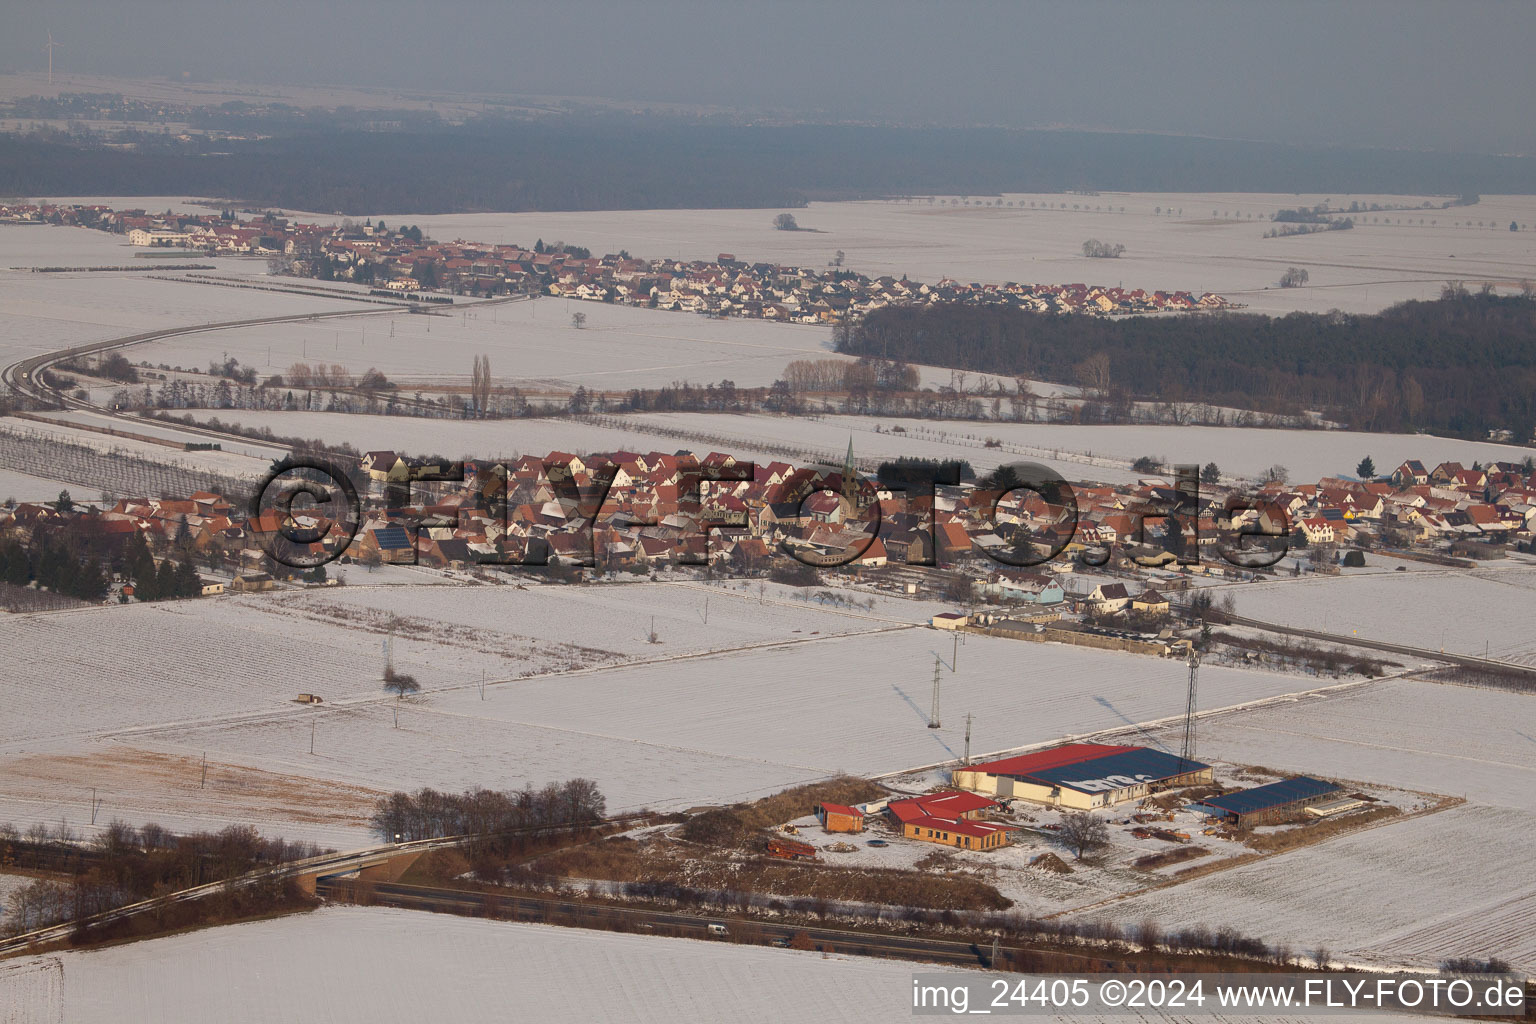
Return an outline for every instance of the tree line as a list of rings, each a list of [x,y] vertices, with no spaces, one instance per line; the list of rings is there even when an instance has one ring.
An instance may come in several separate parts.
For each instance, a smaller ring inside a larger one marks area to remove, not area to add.
[[[385,842],[410,841],[461,835],[493,837],[531,828],[601,824],[606,812],[606,800],[592,779],[574,778],[561,783],[550,783],[538,789],[526,786],[519,790],[493,791],[479,788],[455,794],[424,788],[412,793],[398,791],[378,801],[370,822],[371,829]]]
[[[40,132],[10,136],[0,156],[0,195],[238,195],[261,205],[352,212],[397,208],[430,212],[679,208],[796,208],[810,200],[1098,189],[1148,192],[1201,191],[1453,194],[1471,187],[1495,194],[1536,194],[1536,159],[1517,156],[1297,147],[1268,143],[1140,134],[885,126],[733,125],[629,114],[515,121],[484,118],[460,127],[416,124],[401,132],[374,132],[335,126],[310,130],[290,125],[259,140],[179,139],[148,132],[122,138],[135,146],[115,148],[88,133]]]
[[[217,833],[176,834],[151,823],[139,828],[115,820],[84,845],[74,831],[61,824],[56,830],[37,824],[24,834],[9,824],[0,824],[0,864],[65,876],[67,880],[41,879],[10,893],[5,905],[4,932],[19,933],[109,910],[160,894],[243,875],[257,868],[317,855],[324,851],[310,843],[289,843],[280,838],[263,838],[250,826],[232,825]],[[218,911],[212,905],[184,904],[167,911],[191,923],[204,914]],[[242,909],[260,909],[258,904],[283,898],[281,883],[275,891],[251,890]]]
[[[1176,317],[1106,318],[1042,314],[1015,308],[950,304],[926,307],[885,306],[834,336],[838,351],[848,354],[1081,384],[1089,400],[1128,410],[1130,399],[1239,406],[1280,415],[1298,415],[1313,409],[1354,429],[1399,431],[1421,429],[1482,439],[1490,429],[1510,428],[1520,440],[1531,437],[1536,418],[1536,306],[1529,286],[1522,295],[1473,294],[1453,283],[1439,300],[1405,302],[1373,315],[1293,313],[1279,318],[1237,313]]]

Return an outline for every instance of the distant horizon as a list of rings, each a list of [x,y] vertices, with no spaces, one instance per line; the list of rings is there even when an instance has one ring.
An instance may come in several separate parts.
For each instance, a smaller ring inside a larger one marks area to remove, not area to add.
[[[618,16],[609,5],[578,0],[557,7],[445,0],[424,23],[416,7],[393,0],[314,7],[280,0],[254,8],[169,3],[105,8],[79,0],[21,3],[0,43],[0,72],[45,72],[49,32],[58,43],[55,72],[259,83],[345,82],[340,88],[433,91],[467,96],[592,97],[625,104],[698,106],[788,117],[802,122],[996,125],[1013,128],[1069,125],[1078,131],[1140,132],[1303,145],[1516,155],[1536,154],[1536,124],[1514,110],[1519,97],[1536,92],[1536,69],[1523,8],[1494,2],[1365,1],[1345,6],[1303,1],[1282,6],[1214,4],[1205,0],[1170,0],[1154,7],[1117,1],[1091,5],[977,3],[956,11],[937,11],[909,0],[854,0],[831,9],[791,0],[748,8],[661,0]]]
[[[385,84],[361,85],[322,80],[275,83],[215,76],[119,75],[56,72],[53,89],[30,92],[3,88],[5,79],[45,82],[47,73],[28,70],[0,70],[0,103],[13,99],[87,92],[133,83],[186,88],[224,86],[253,89],[341,94],[351,92],[380,96],[379,109],[396,109],[426,99],[470,105],[490,100],[510,106],[531,102],[589,105],[617,112],[643,110],[657,117],[686,117],[689,109],[715,117],[736,118],[755,126],[798,125],[817,127],[857,126],[926,129],[940,128],[990,130],[1015,133],[1048,132],[1152,137],[1272,145],[1301,150],[1369,151],[1523,158],[1536,157],[1536,151],[1504,151],[1379,144],[1343,141],[1335,143],[1299,142],[1265,136],[1054,121],[1012,124],[983,121],[972,122],[814,116],[740,106],[725,107],[596,95],[541,94],[518,91],[413,88]],[[359,104],[340,102],[292,102],[302,108],[336,109]],[[579,116],[596,111],[551,111],[547,117]],[[290,102],[272,95],[250,97],[251,102],[271,101]],[[217,102],[197,103],[190,95],[185,101],[188,106],[218,106]],[[89,88],[70,88],[71,80]]]

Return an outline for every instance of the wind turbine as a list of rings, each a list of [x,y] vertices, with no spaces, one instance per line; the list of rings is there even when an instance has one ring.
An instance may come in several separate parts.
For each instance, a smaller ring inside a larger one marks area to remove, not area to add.
[[[47,31],[47,43],[46,48],[48,56],[48,86],[52,87],[53,65],[53,51],[57,48],[62,45],[55,42],[51,35],[51,30]]]

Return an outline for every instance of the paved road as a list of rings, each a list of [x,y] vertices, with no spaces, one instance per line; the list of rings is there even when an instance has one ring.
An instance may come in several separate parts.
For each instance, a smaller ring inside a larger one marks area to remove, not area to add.
[[[86,917],[0,940],[0,957],[24,951],[34,944],[49,943],[64,939],[77,927],[109,924],[173,904],[194,901],[232,886],[239,887],[265,880],[293,878],[304,875],[334,876],[347,874],[380,862],[383,858],[402,853],[418,853],[461,846],[478,836],[454,836],[370,847],[351,851],[331,853],[263,868],[232,879],[200,885]],[[515,830],[506,834],[551,833],[589,825],[571,826],[538,826]],[[606,819],[610,824],[633,825],[652,820],[650,814],[633,814]]]
[[[1336,634],[1277,624],[1235,615],[1223,615],[1224,619],[1232,624],[1261,629],[1272,632],[1389,653],[1393,653],[1467,668],[1515,672],[1536,678],[1536,667],[1506,661],[1492,660],[1362,638],[1357,636]]]
[[[783,924],[718,916],[708,917],[520,894],[489,894],[438,887],[391,883],[374,883],[370,898],[374,904],[464,914],[494,916],[506,919],[609,929],[615,920],[622,920],[629,931],[699,938],[723,938],[708,931],[711,923],[727,927],[735,940],[750,939],[765,945],[786,945],[797,934],[805,931],[818,948],[854,955],[878,956],[962,966],[990,966],[990,946],[925,938]],[[317,894],[329,898],[352,900],[355,890],[351,880],[327,879],[317,884]]]

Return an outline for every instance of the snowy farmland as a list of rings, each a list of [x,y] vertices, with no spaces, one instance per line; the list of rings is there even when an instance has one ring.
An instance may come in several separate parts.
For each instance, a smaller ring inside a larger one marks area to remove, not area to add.
[[[62,812],[77,827],[81,812],[59,789],[98,777],[114,815],[141,822],[173,813],[214,823],[258,816],[271,830],[307,836],[320,827],[358,838],[373,792],[398,788],[511,787],[579,774],[597,778],[615,809],[743,799],[837,772],[882,773],[953,759],[963,751],[964,714],[974,712],[973,751],[1000,750],[1177,715],[1183,707],[1183,665],[1153,658],[973,636],[960,650],[958,672],[946,678],[944,727],[926,729],[934,656],[952,657],[952,638],[914,625],[933,610],[927,605],[880,599],[873,610],[840,610],[788,599],[784,589],[635,583],[568,588],[492,586],[363,587],[8,617],[0,622],[7,648],[17,651],[17,684],[0,718],[0,805],[15,821],[56,821]],[[1231,705],[1306,688],[1297,676],[1211,667],[1201,685],[1211,706]],[[392,651],[396,668],[421,680],[423,695],[403,702],[385,697],[378,682],[389,623],[397,615]],[[312,783],[346,785],[331,803],[284,799]],[[222,766],[216,785],[197,793],[197,765],[203,755]],[[327,702],[316,708],[291,703],[298,692],[321,693]]]
[[[830,1019],[891,1022],[911,1020],[911,979],[915,970],[947,974],[952,968],[754,946],[492,921],[381,908],[329,907],[305,915],[223,927],[95,951],[62,953],[62,1007],[38,972],[42,958],[19,960],[0,980],[0,1018],[34,1021],[63,1019],[82,1024],[130,1019],[179,1024],[216,1020],[229,1024],[292,1020],[355,1024],[402,1020],[449,1020],[471,1024],[502,1024],[513,1006],[516,1020],[669,1024],[690,1019],[775,1023],[785,1020],[785,1006],[810,1007]],[[1149,1011],[1104,1017],[1055,1016],[1061,1024],[1149,1024],[1196,1019],[1219,1024],[1260,1024],[1260,1018],[1231,1013],[1174,1018]],[[1405,1024],[1420,1018],[1374,1011],[1366,1020]],[[1299,1018],[1268,1015],[1262,1024],[1294,1024]]]
[[[1438,210],[1412,209],[1355,216],[1355,229],[1286,238],[1263,239],[1277,210],[1322,204],[1438,205],[1445,197],[1195,193],[1107,193],[1085,197],[1056,194],[1005,194],[1001,208],[994,197],[970,197],[970,206],[956,205],[960,198],[814,203],[794,213],[800,225],[815,231],[787,232],[772,228],[773,210],[662,210],[555,213],[424,215],[378,211],[389,223],[416,222],[433,238],[532,245],[535,238],[563,238],[599,253],[626,250],[647,258],[711,259],[724,250],[744,260],[823,267],[842,249],[848,269],[935,282],[946,276],[968,282],[1083,283],[1217,292],[1262,313],[1378,310],[1398,301],[1435,298],[1447,280],[1492,281],[1508,289],[1536,275],[1536,251],[1527,232],[1536,230],[1536,197],[1486,196],[1475,206]],[[1127,246],[1119,260],[1083,258],[1080,244],[1091,237]],[[1277,281],[1289,264],[1310,268],[1306,287],[1280,289]],[[1526,230],[1509,232],[1512,219]]]
[[[0,364],[7,364],[30,355],[155,329],[280,315],[335,311],[353,305],[362,313],[379,307],[330,298],[230,288],[158,279],[155,273],[30,273],[31,266],[134,265],[141,250],[132,248],[119,236],[82,228],[47,226],[0,226]],[[265,273],[265,261],[245,259],[211,260],[225,273]],[[219,353],[216,342],[204,342],[194,363],[202,366]],[[181,262],[209,262],[195,257]]]
[[[1522,561],[1472,571],[1382,573],[1329,579],[1313,577],[1232,588],[1240,615],[1278,624],[1462,654],[1536,666],[1536,638],[1530,627],[1536,620],[1536,567]]]
[[[690,1019],[782,1021],[784,1001],[814,999],[819,1010],[849,1020],[910,1018],[912,964],[683,939],[671,939],[505,922],[492,922],[390,909],[330,908],[297,917],[221,928],[63,958],[66,1019],[83,1024],[131,1019],[178,1024],[215,1020],[232,1024],[283,1019],[355,1024],[416,1019],[470,1022],[539,1021],[605,1021],[664,1024]]]
[[[135,357],[156,364],[199,366],[224,352],[266,372],[281,372],[295,362],[341,363],[356,375],[373,366],[404,388],[466,383],[476,355],[488,354],[497,384],[531,390],[571,391],[580,386],[610,390],[658,387],[685,380],[700,383],[730,379],[743,388],[770,385],[793,359],[831,357],[831,328],[739,318],[713,320],[700,315],[577,301],[543,298],[413,315],[405,313],[355,319],[261,325],[154,342],[134,348]],[[579,329],[570,322],[574,312],[586,314],[585,326]]]
[[[1524,971],[1536,969],[1536,884],[1529,870],[1529,838],[1536,823],[1536,736],[1532,736],[1530,695],[1396,679],[1342,689],[1334,693],[1214,716],[1201,723],[1201,754],[1230,762],[1349,780],[1366,780],[1467,798],[1463,806],[1380,826],[1091,911],[1133,923],[1149,916],[1171,926],[1199,923],[1228,924],[1302,952],[1324,946],[1345,960],[1430,966],[1450,956],[1502,957]]]
[[[948,714],[941,729],[926,729],[934,653],[950,657],[948,637],[919,629],[817,637],[741,651],[523,679],[487,687],[483,700],[475,684],[403,705],[395,729],[391,702],[379,701],[319,712],[317,756],[308,756],[309,717],[295,713],[141,730],[132,742],[166,752],[214,750],[225,760],[301,772],[309,764],[317,774],[370,788],[504,786],[580,773],[598,779],[614,807],[679,806],[756,797],[799,782],[842,772],[873,774],[954,759],[963,752],[964,713],[974,712],[973,750],[1001,749],[1178,714],[1182,706],[1182,665],[1133,656],[973,637],[961,652],[962,668],[945,686]],[[1212,668],[1203,687],[1214,706],[1262,698],[1304,686],[1296,677]]]
[[[1492,807],[1464,806],[1428,816],[1366,830],[1311,847],[1199,878],[1174,888],[1123,901],[1104,913],[1132,923],[1151,917],[1169,928],[1204,923],[1214,928],[1227,925],[1302,952],[1324,947],[1343,961],[1431,967],[1451,957],[1500,957],[1522,972],[1536,971],[1536,885],[1530,877],[1528,842],[1536,816]]]
[[[628,415],[609,421],[530,419],[498,421],[437,420],[314,412],[219,411],[221,420],[286,436],[316,437],[365,449],[389,448],[457,457],[499,458],[561,450],[582,453],[621,450],[722,450],[744,459],[775,460],[794,452],[840,465],[851,437],[857,458],[866,462],[902,456],[967,459],[981,473],[1007,462],[1032,461],[1048,465],[1068,479],[1128,483],[1144,475],[1130,469],[1134,459],[1147,454],[1174,464],[1216,462],[1226,477],[1256,477],[1276,463],[1286,466],[1293,481],[1311,482],[1328,475],[1352,475],[1359,458],[1369,453],[1380,468],[1412,457],[1433,465],[1441,461],[1521,461],[1528,449],[1425,435],[1176,426],[1095,426],[919,420],[862,416],[786,416],[673,413]],[[193,413],[205,422],[214,412]]]

